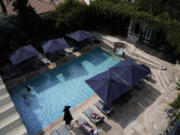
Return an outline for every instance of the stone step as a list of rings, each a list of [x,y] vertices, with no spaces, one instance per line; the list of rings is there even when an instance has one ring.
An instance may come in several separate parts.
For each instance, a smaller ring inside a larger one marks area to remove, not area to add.
[[[0,134],[4,135],[4,134],[13,129],[17,127],[22,124],[22,122],[18,113],[16,113],[18,112],[14,113],[8,116],[9,117],[5,117],[5,118],[0,120]]]
[[[114,45],[113,44],[108,42],[109,41],[104,40],[103,41],[106,45],[112,49],[114,48]]]
[[[158,69],[158,70],[162,68],[160,67],[159,66],[154,64],[147,61],[142,58],[132,55],[128,53],[126,55],[130,58],[136,61],[144,64],[149,67],[156,69]]]
[[[11,108],[15,107],[13,103],[14,102],[10,102],[6,104],[4,104],[4,105],[0,107],[0,114],[6,111]]]
[[[103,41],[112,45],[113,45],[114,48],[114,42],[106,38],[103,38]]]
[[[5,94],[1,96],[0,97],[0,107],[10,102],[12,102],[12,101],[8,93]]]
[[[4,94],[8,93],[5,87],[1,88],[0,89],[0,96],[4,95]]]
[[[0,102],[6,98],[10,96],[8,95],[10,94],[6,93],[0,96]]]
[[[17,112],[16,108],[13,106],[11,108],[7,108],[7,109],[0,113],[0,120],[6,117],[7,117],[12,114]]]
[[[159,84],[159,85],[163,91],[164,92],[167,90],[168,86],[164,80],[164,79],[160,70],[156,71],[155,73],[157,81]]]
[[[2,79],[0,77],[0,85],[4,85],[4,83]]]
[[[5,133],[4,135],[28,135],[27,132],[27,131],[23,124],[20,125],[13,129]]]
[[[163,71],[161,72],[165,82],[169,87],[170,81],[168,77],[168,73],[165,71]]]
[[[165,77],[166,76],[164,76],[162,71],[159,71],[159,77],[163,83],[164,87],[164,88],[168,88],[169,84],[166,82]]]
[[[158,65],[156,66],[162,67],[162,64],[158,63],[157,63],[151,59],[148,58],[142,55],[138,52],[133,51],[132,54],[136,56],[137,57],[139,57],[145,60],[145,61],[149,61],[148,62],[153,64],[154,65]]]

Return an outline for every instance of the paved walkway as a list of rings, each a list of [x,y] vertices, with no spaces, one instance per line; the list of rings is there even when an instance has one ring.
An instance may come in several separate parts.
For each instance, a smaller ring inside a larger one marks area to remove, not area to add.
[[[164,110],[169,107],[168,104],[170,102],[177,96],[178,91],[175,90],[175,82],[180,76],[180,70],[176,67],[180,67],[175,65],[174,65],[146,53],[134,47],[133,44],[130,44],[137,52],[151,60],[163,66],[167,67],[167,70],[162,70],[154,68],[151,68],[153,75],[151,81],[144,81],[144,87],[140,90],[134,90],[132,91],[130,100],[126,103],[116,102],[113,105],[114,112],[111,117],[106,117],[104,123],[97,127],[100,135],[159,135],[164,130],[168,123],[167,116],[166,112]],[[72,110],[72,114],[75,120],[76,119],[81,116],[87,120],[95,127],[95,125],[89,121],[86,116],[82,112],[88,107],[92,107],[96,111],[102,115],[103,115],[93,104],[100,98],[95,94],[90,97]],[[54,130],[58,128],[62,124],[64,124],[61,117],[43,129],[43,134],[48,135]],[[127,42],[118,38],[109,36],[102,35],[106,38],[106,42],[110,43],[112,47],[114,42],[122,41],[128,44]],[[74,135],[83,135],[83,133],[78,129],[76,123],[75,128],[69,131]]]

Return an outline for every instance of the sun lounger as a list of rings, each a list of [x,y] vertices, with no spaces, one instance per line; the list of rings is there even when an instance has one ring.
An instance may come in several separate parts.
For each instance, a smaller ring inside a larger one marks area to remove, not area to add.
[[[108,115],[112,113],[112,109],[104,104],[103,102],[99,100],[100,101],[98,101],[94,104],[100,111],[106,115]]]
[[[45,57],[41,55],[43,54],[39,54],[37,57],[44,65],[48,65],[52,63]]]
[[[58,129],[57,129],[50,133],[52,134],[49,135],[71,135],[68,130],[63,126],[65,125],[60,126]]]
[[[83,112],[91,121],[97,125],[104,120],[105,117],[101,116],[100,115],[96,113],[89,107],[90,108],[88,108]],[[99,115],[100,118],[98,119],[94,119],[92,116],[93,113],[97,114],[98,115]]]
[[[84,118],[80,117],[79,119],[75,121],[79,127],[82,131],[89,135],[98,135],[98,133],[97,129],[93,128],[92,125],[89,124]],[[91,130],[90,132],[86,127],[85,124],[88,125]]]
[[[68,48],[64,49],[65,52],[69,54],[73,53],[74,49],[74,47],[70,48]]]

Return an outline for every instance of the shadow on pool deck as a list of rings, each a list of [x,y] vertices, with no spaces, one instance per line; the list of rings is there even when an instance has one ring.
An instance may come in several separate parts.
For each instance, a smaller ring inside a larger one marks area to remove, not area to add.
[[[127,127],[130,123],[137,119],[138,116],[145,111],[145,109],[155,102],[157,98],[161,95],[161,93],[150,85],[146,83],[145,82],[145,87],[140,91],[134,90],[130,93],[132,96],[132,98],[130,100],[123,104],[124,103],[113,104],[114,109],[114,113],[110,118],[114,121],[118,123],[123,129]]]
[[[101,128],[104,132],[107,132],[112,129],[112,126],[108,124],[108,123],[104,121],[101,125],[100,129]]]

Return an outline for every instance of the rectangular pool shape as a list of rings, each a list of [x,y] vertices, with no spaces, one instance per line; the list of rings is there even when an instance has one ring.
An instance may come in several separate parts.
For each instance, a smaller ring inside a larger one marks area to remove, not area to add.
[[[99,48],[95,48],[97,49],[92,50],[57,67],[44,73],[33,78],[9,90],[11,97],[14,102],[17,109],[27,129],[29,134],[31,135],[35,133],[43,128],[55,120],[63,114],[63,109],[65,105],[69,105],[73,108],[79,104],[94,93],[93,91],[84,81],[108,69],[119,62],[114,59],[106,52]],[[29,85],[32,87],[31,96],[27,91],[25,87]],[[21,96],[24,94],[26,95],[26,100]]]

